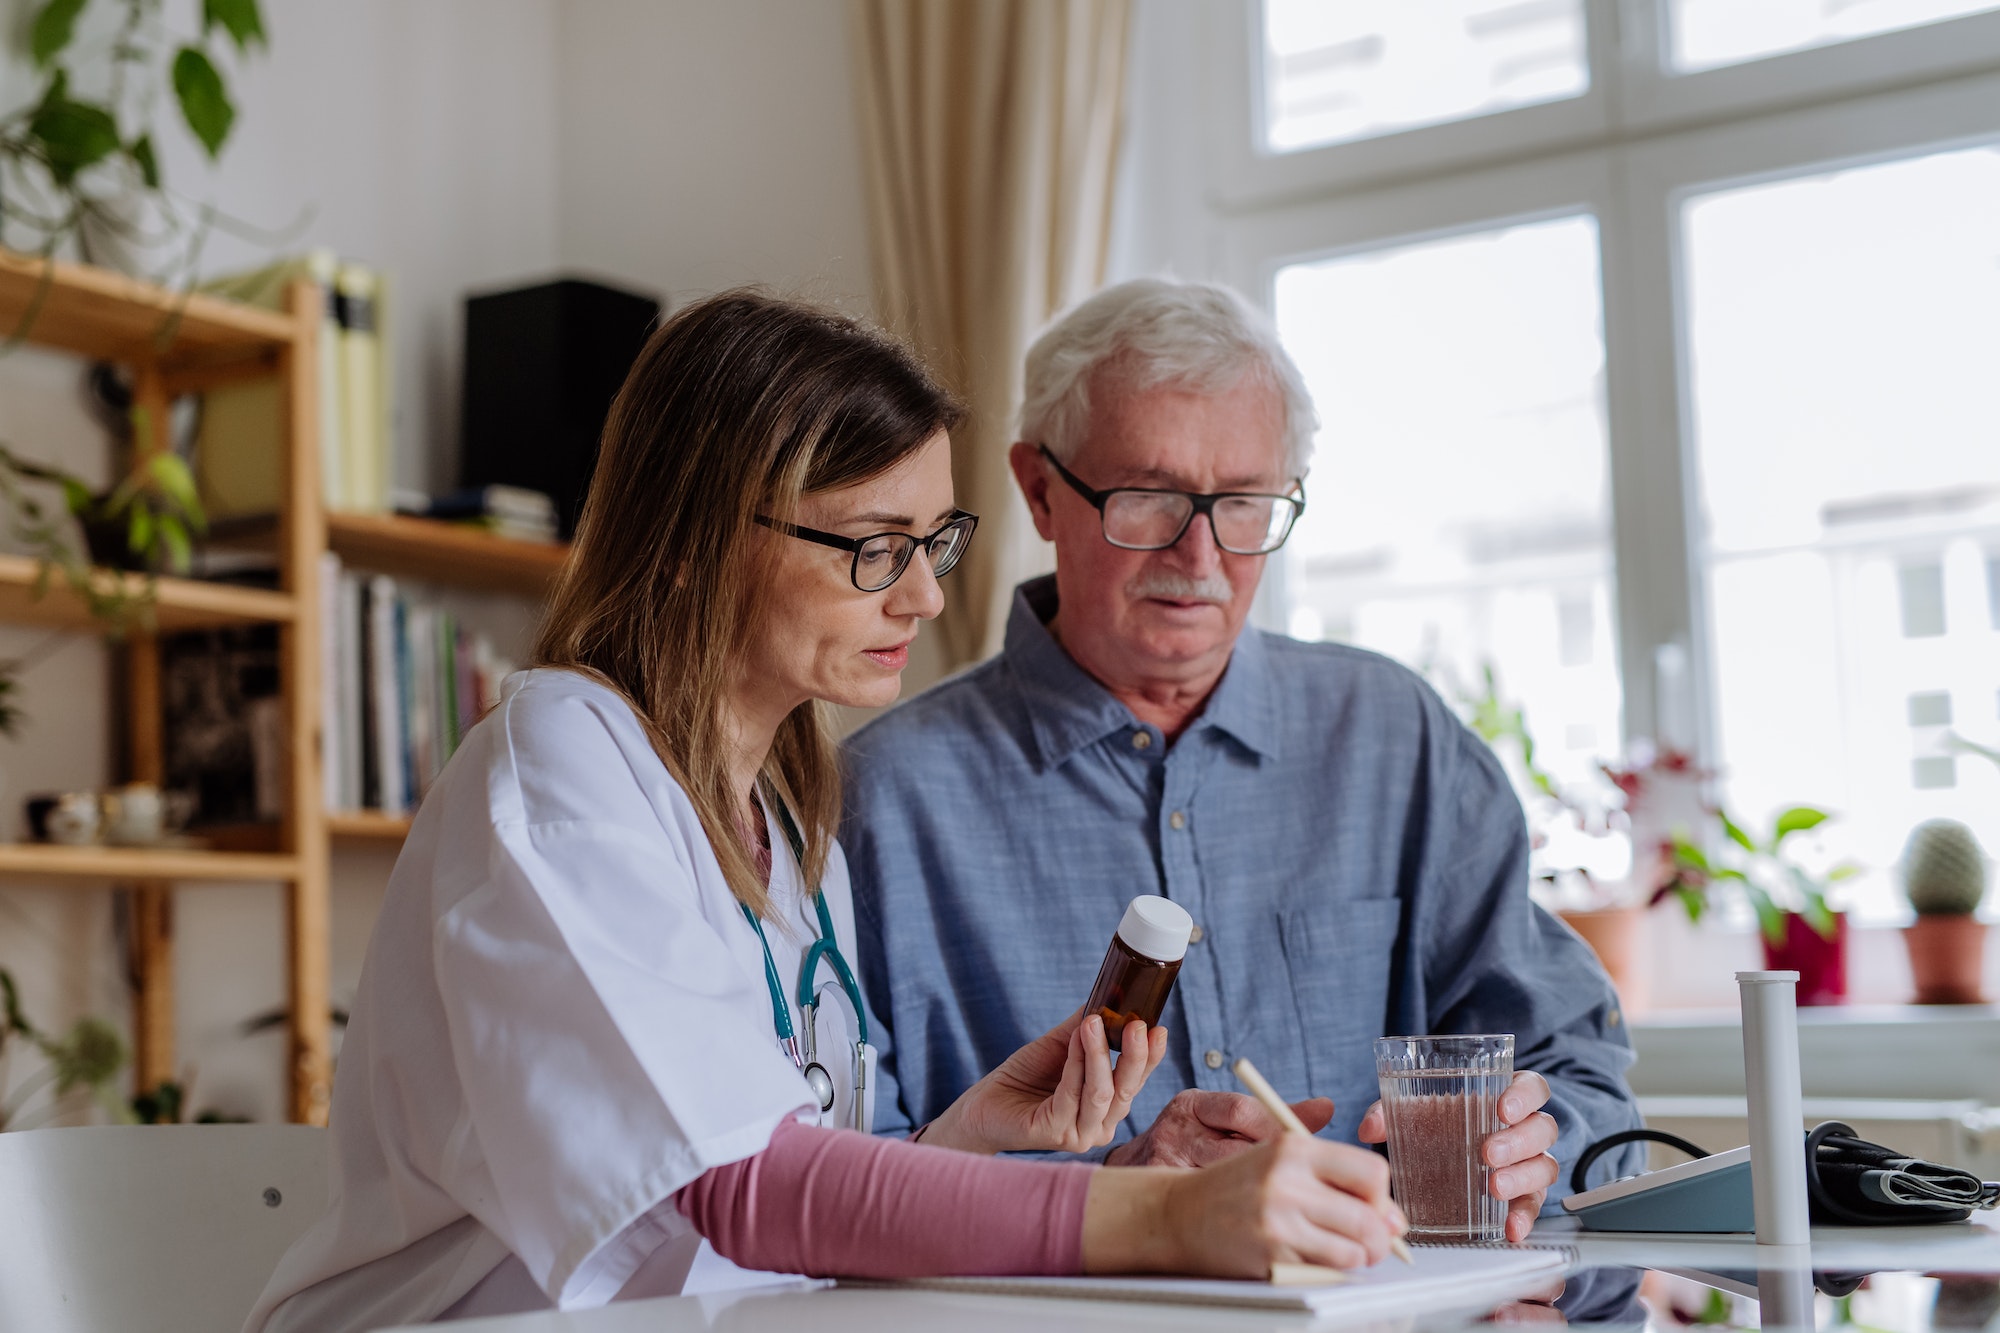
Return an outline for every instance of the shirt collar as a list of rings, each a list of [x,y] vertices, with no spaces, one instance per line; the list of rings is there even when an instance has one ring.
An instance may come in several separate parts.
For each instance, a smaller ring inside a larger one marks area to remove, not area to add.
[[[1058,767],[1074,753],[1114,733],[1140,725],[1129,709],[1075,662],[1045,627],[1059,605],[1054,575],[1029,580],[1017,587],[1005,634],[1003,657],[1019,688],[1043,764]],[[1227,669],[1189,733],[1213,727],[1262,758],[1277,756],[1280,736],[1266,647],[1261,632],[1247,628],[1238,638]]]

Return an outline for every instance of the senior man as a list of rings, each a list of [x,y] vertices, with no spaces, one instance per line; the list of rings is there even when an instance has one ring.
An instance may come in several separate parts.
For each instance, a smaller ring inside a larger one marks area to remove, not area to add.
[[[1197,928],[1165,1017],[1174,1039],[1128,1122],[1151,1127],[1111,1149],[1109,1162],[1205,1164],[1275,1130],[1259,1106],[1233,1091],[1232,1057],[1247,1054],[1317,1129],[1380,1143],[1372,1038],[1386,1034],[1513,1032],[1519,1073],[1500,1103],[1505,1126],[1484,1144],[1512,1239],[1523,1236],[1566,1166],[1593,1140],[1639,1123],[1622,1073],[1632,1059],[1614,992],[1585,945],[1529,901],[1524,815],[1495,757],[1413,672],[1373,653],[1245,628],[1263,568],[1304,508],[1303,477],[1317,419],[1298,372],[1263,318],[1225,288],[1145,279],[1104,290],[1060,318],[1029,351],[1021,437],[1009,460],[1040,534],[1055,544],[1057,573],[1018,588],[1002,653],[895,708],[850,739],[844,844],[852,876],[866,988],[886,1035],[878,1129],[929,1122],[986,1070],[1079,1007],[1127,900],[1161,893],[1192,913]]]

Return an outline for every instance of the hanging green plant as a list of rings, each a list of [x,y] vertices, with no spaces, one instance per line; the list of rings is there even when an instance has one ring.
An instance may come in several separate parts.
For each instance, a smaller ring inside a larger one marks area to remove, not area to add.
[[[45,596],[57,577],[114,639],[136,628],[152,628],[158,573],[186,573],[191,563],[193,539],[205,532],[205,519],[191,472],[182,458],[170,452],[149,453],[111,489],[100,491],[66,470],[25,459],[0,441],[0,520],[9,536],[39,561],[34,596]],[[0,735],[14,736],[23,717],[18,703],[21,660],[0,660]],[[138,578],[106,576],[105,569],[138,574]]]
[[[190,214],[167,189],[160,168],[155,108],[169,93],[182,121],[210,159],[218,157],[238,118],[216,49],[225,41],[241,57],[268,44],[258,0],[202,0],[200,31],[190,36],[169,32],[158,0],[100,0],[120,15],[108,39],[82,37],[91,0],[44,0],[28,27],[28,57],[42,81],[31,101],[0,115],[0,245],[50,260],[69,247],[87,262],[102,262],[108,242],[168,258],[161,281],[183,280],[191,274],[213,212],[202,208]],[[24,336],[39,308],[31,306],[10,339]]]
[[[0,114],[0,246],[41,257],[47,293],[58,254],[73,252],[87,262],[103,262],[107,245],[161,260],[151,276],[180,287],[192,275],[203,238],[218,217],[212,209],[189,210],[166,186],[160,166],[158,108],[169,97],[185,127],[211,160],[217,159],[239,118],[218,58],[227,46],[240,58],[269,45],[258,0],[202,0],[199,30],[191,35],[171,31],[156,0],[42,0],[26,27],[26,57],[41,79],[28,102]],[[0,442],[0,524],[39,561],[38,596],[58,577],[113,636],[150,623],[156,573],[185,571],[204,519],[186,463],[169,452],[150,452],[109,490],[100,493],[64,469],[31,462]],[[18,662],[0,662],[0,734],[12,735],[18,724]],[[23,341],[41,311],[39,296],[3,336],[8,347]],[[147,423],[133,415],[131,439],[148,438]],[[98,567],[139,572],[140,579],[106,577]],[[114,17],[95,26],[88,20],[102,10]],[[172,315],[162,323],[161,338],[171,336]]]
[[[41,1031],[24,1015],[12,975],[0,968],[0,1130],[28,1128],[53,1116],[72,1093],[85,1092],[98,1101],[117,1119],[128,1119],[131,1113],[111,1096],[109,1085],[126,1064],[129,1054],[121,1034],[105,1020],[85,1016],[60,1037]],[[6,1076],[10,1045],[30,1047],[44,1058],[42,1068],[12,1085]],[[44,1093],[48,1096],[37,1112],[28,1110]]]
[[[191,559],[193,538],[206,529],[192,474],[183,459],[169,452],[150,453],[110,490],[99,492],[68,471],[22,458],[0,442],[0,508],[12,537],[27,546],[40,563],[37,597],[59,577],[114,637],[135,626],[149,627],[155,574],[187,572]],[[139,572],[142,580],[106,579],[99,567]],[[52,487],[63,499],[58,507],[32,486]]]

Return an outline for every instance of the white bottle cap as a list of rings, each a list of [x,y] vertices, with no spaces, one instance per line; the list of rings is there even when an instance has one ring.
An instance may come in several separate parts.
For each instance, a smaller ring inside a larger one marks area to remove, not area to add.
[[[1132,951],[1160,962],[1175,962],[1184,957],[1193,929],[1193,919],[1185,909],[1164,897],[1142,894],[1131,900],[1118,928],[1117,935]]]

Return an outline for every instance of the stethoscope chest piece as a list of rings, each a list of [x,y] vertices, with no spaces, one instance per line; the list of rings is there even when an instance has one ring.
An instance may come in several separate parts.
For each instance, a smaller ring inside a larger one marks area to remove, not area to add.
[[[826,1113],[832,1109],[835,1099],[835,1087],[830,1073],[819,1062],[812,1062],[806,1066],[803,1072],[806,1081],[813,1094],[817,1097],[820,1111]]]
[[[812,1093],[817,1099],[822,1114],[831,1110],[835,1100],[835,1087],[830,1073],[817,1059],[817,1004],[802,1005],[801,1012],[804,1022],[804,1061],[801,1072]]]

